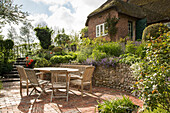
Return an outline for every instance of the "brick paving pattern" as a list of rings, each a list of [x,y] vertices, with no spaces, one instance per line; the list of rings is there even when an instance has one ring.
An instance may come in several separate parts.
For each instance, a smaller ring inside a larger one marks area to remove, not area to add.
[[[129,97],[133,102],[135,104],[140,106],[140,108],[143,104],[142,101],[135,97],[125,92],[118,90],[108,88],[100,87],[93,87],[93,92],[92,94],[88,93],[88,90],[85,90],[85,94],[82,98],[80,93],[76,88],[71,87],[70,89],[69,100],[67,103],[65,99],[61,99],[59,98],[53,99],[53,102],[50,102],[50,98],[51,94],[50,90],[48,90],[48,95],[42,95],[39,99],[35,100],[35,98],[39,95],[35,94],[34,94],[30,96],[26,96],[26,89],[24,89],[23,94],[23,98],[20,97],[19,88],[19,82],[7,82],[3,83],[3,89],[0,90],[0,113],[96,113],[97,111],[96,107],[97,105],[97,101],[102,102],[103,98],[104,100],[111,99],[120,98],[124,95]]]

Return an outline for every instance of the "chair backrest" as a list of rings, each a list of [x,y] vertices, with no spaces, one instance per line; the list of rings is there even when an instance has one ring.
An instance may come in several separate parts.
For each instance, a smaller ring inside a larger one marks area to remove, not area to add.
[[[51,72],[51,78],[52,82],[51,80],[52,84],[56,82],[65,82],[68,83],[69,81],[68,74],[67,70],[53,70],[49,71]],[[60,77],[61,73],[62,75],[65,74],[65,75],[61,77],[65,78],[64,81],[62,80],[60,81],[58,77]]]
[[[78,75],[80,71],[81,72],[84,72],[85,68],[90,66],[92,65],[73,65],[61,64],[60,67],[68,68],[72,68],[79,69],[79,72],[73,72],[73,73]]]
[[[23,66],[16,66],[18,72],[21,80],[23,81],[27,81],[28,80],[27,75]]]
[[[35,71],[32,69],[25,69],[27,76],[29,80],[32,85],[39,85]]]
[[[82,76],[83,76],[83,82],[86,82],[91,81],[91,80],[94,70],[95,67],[93,66],[88,66],[90,67],[86,67],[84,72]]]

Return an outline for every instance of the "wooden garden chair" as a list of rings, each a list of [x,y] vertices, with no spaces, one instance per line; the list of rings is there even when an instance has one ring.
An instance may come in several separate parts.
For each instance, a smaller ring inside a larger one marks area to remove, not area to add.
[[[81,94],[83,97],[83,90],[84,86],[89,85],[90,85],[90,92],[92,92],[92,77],[94,70],[95,67],[93,66],[87,66],[89,67],[85,67],[85,69],[81,76],[78,78],[74,80],[71,80],[70,82],[71,84],[81,86]]]
[[[31,91],[29,95],[31,95],[33,91],[37,91],[41,94],[36,98],[39,98],[43,93],[48,94],[45,92],[45,88],[48,86],[49,82],[49,81],[38,79],[34,70],[32,69],[25,69],[26,73],[31,85],[33,86],[33,90]],[[38,87],[42,90],[41,91],[37,90],[37,86]]]
[[[52,99],[55,98],[66,98],[67,103],[68,101],[69,92],[69,88],[70,76],[68,74],[67,70],[51,70],[51,75],[52,89],[51,97],[51,101],[52,103]],[[59,90],[62,90],[60,89],[64,89],[67,90],[63,93],[60,92],[60,94],[59,94]],[[64,75],[66,76],[63,76]]]
[[[27,97],[29,92],[29,87],[30,83],[27,77],[25,70],[23,66],[16,66],[18,72],[20,77],[20,94],[22,98],[22,90],[23,86],[26,86],[27,92]]]
[[[27,92],[27,97],[29,93],[29,88],[31,84],[30,83],[28,79],[27,75],[23,66],[16,66],[18,72],[20,77],[20,94],[22,98],[23,94],[22,96],[22,90],[23,86],[26,86]],[[40,73],[36,73],[36,76],[39,76],[45,74],[42,72],[38,72]]]

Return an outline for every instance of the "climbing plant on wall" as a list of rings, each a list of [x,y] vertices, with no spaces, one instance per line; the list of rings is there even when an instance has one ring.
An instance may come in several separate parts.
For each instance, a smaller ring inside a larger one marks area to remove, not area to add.
[[[118,23],[119,19],[120,18],[113,17],[115,18],[111,18],[110,15],[111,14],[109,14],[106,20],[106,24],[108,31],[107,31],[112,41],[113,37],[114,36],[115,36],[117,32],[117,29],[116,24]]]

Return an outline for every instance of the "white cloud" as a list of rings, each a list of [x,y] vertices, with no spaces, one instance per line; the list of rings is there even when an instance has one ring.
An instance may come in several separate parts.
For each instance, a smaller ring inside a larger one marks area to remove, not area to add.
[[[107,0],[31,0],[37,3],[41,2],[49,6],[48,10],[51,12],[51,15],[43,14],[31,14],[28,18],[35,21],[32,22],[33,25],[37,25],[38,23],[45,22],[47,23],[49,27],[56,28],[65,28],[66,33],[70,33],[73,30],[77,32],[81,30],[81,29],[85,27],[85,23],[87,19],[87,17],[90,13],[96,9],[106,1]],[[64,6],[64,5],[69,2],[71,4],[73,9],[70,9]],[[70,10],[74,10],[74,14],[72,11]]]

